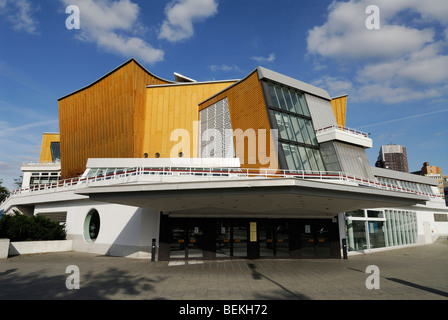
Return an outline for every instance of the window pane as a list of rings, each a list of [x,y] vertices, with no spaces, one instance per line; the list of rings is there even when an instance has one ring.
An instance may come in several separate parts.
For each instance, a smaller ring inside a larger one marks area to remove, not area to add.
[[[307,156],[305,148],[301,147],[298,147],[299,153],[302,160],[303,168],[308,171],[311,171],[312,169]]]
[[[281,109],[288,110],[286,104],[281,87],[280,87],[277,85],[275,85],[275,91],[276,91],[279,102]]]
[[[303,115],[305,113],[302,110],[299,100],[299,98],[296,92],[292,91],[290,92],[294,107],[296,113]]]
[[[390,210],[386,210],[385,212],[386,218],[386,234],[387,232],[386,241],[386,246],[393,246],[393,240],[392,233],[390,215]]]
[[[395,219],[397,234],[397,241],[398,245],[402,245],[403,244],[402,237],[402,226],[400,214],[400,211],[395,211]]]
[[[274,88],[273,84],[269,83],[268,84],[269,94],[271,98],[272,103],[273,105],[271,106],[275,107],[280,108],[280,105],[278,101],[277,95]]]
[[[289,140],[296,141],[296,140],[291,123],[289,117],[289,115],[285,114],[283,114],[283,117],[285,128],[289,137]]]
[[[377,248],[385,247],[384,227],[384,223],[381,221],[368,221],[369,231],[370,249]]]
[[[302,133],[306,144],[312,144],[306,127],[305,120],[301,118],[298,118],[300,129],[301,133]]]
[[[363,217],[364,219],[365,215],[364,210],[358,210],[354,211],[346,212],[346,216],[351,217]]]
[[[280,136],[282,139],[286,139],[288,140],[289,138],[287,134],[286,129],[284,124],[282,115],[280,113],[276,112],[275,113],[275,118],[276,118],[279,130]]]
[[[284,88],[283,89],[284,96],[287,104],[288,111],[293,112],[295,112],[295,110],[292,99],[290,96],[290,91],[288,89]]]
[[[302,111],[303,109],[303,114],[306,116],[310,116],[309,110],[305,99],[303,95],[304,94],[299,94],[299,101],[301,105]]]
[[[315,149],[313,149],[314,155],[317,162],[318,167],[320,171],[325,171],[326,169],[320,154],[319,150]]]
[[[292,156],[290,148],[288,144],[282,144],[285,156],[287,162],[288,170],[296,170],[295,164]]]
[[[310,120],[305,120],[306,126],[311,140],[313,144],[317,146],[318,144],[318,143],[313,126]]]
[[[363,250],[367,249],[367,243],[365,223],[364,221],[360,221],[348,220],[347,223],[347,233],[348,237],[349,251],[352,251]]]
[[[402,243],[403,245],[407,244],[406,226],[405,213],[401,211],[400,212],[401,229],[402,237]]]
[[[367,216],[371,218],[384,218],[384,214],[383,211],[369,210],[367,210]]]
[[[298,123],[298,118],[293,116],[290,116],[292,125],[293,126],[293,130],[296,138],[296,142],[297,141],[301,143],[304,143],[304,139],[300,130],[299,121]]]
[[[417,224],[416,213],[414,212],[412,212],[413,229],[414,236],[413,241],[413,243],[417,243],[418,239],[417,228]]]
[[[317,163],[314,157],[313,149],[309,148],[306,148],[307,153],[310,164],[313,171],[319,171],[319,169],[317,165]]]
[[[291,145],[290,147],[292,155],[294,159],[296,165],[296,169],[299,170],[304,170],[302,162],[300,158],[298,149],[295,145]]]

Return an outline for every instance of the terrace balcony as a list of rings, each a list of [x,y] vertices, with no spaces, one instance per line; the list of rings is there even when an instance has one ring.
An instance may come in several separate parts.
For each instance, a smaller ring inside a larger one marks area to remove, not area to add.
[[[358,130],[335,125],[327,127],[316,130],[316,136],[319,143],[322,143],[335,140],[344,142],[355,145],[360,146],[366,149],[371,148],[373,144],[372,139],[369,138],[369,134],[362,132]]]

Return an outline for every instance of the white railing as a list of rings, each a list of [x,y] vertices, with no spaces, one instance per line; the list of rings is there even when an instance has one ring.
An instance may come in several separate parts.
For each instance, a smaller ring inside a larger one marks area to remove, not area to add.
[[[408,188],[394,185],[388,183],[380,182],[342,172],[330,171],[305,171],[301,170],[249,169],[207,168],[184,168],[180,169],[171,167],[157,168],[153,168],[137,167],[139,168],[117,169],[104,169],[102,172],[90,177],[79,177],[57,181],[50,183],[32,186],[32,187],[15,190],[5,199],[0,204],[1,205],[14,195],[46,190],[63,189],[67,190],[69,187],[78,188],[85,187],[93,183],[103,181],[108,181],[118,183],[123,183],[118,179],[134,176],[188,177],[227,178],[232,178],[236,179],[243,178],[290,178],[308,180],[316,180],[328,182],[342,182],[347,184],[352,183],[362,187],[369,187],[386,190],[417,194],[435,198],[444,197],[431,193],[423,192]]]
[[[359,186],[417,194],[436,198],[440,196],[434,194],[417,191],[409,188],[396,186],[386,183],[381,183],[376,181],[342,172],[290,170],[262,169],[255,170],[251,169],[219,168],[176,168],[170,167],[156,168],[136,167],[138,168],[117,169],[113,168],[107,169],[103,169],[98,173],[93,176],[79,177],[57,181],[52,183],[37,185],[11,192],[10,197],[14,195],[45,190],[56,189],[66,189],[70,187],[78,188],[85,187],[96,182],[106,181],[122,183],[119,179],[134,176],[189,177],[225,178],[231,178],[235,179],[244,178],[291,178],[309,180],[316,180],[328,182],[336,181],[346,183],[353,183]],[[7,197],[2,203],[8,199]]]
[[[319,129],[318,130],[317,128],[316,133],[323,132],[332,129],[336,129],[349,133],[365,137],[366,138],[370,137],[369,136],[369,134],[358,130],[345,127],[337,125],[334,125]]]

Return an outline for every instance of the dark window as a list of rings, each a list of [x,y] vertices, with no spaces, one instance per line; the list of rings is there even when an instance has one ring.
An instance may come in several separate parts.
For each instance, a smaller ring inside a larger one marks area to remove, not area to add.
[[[51,151],[52,161],[55,162],[60,160],[60,142],[51,142],[50,149]]]

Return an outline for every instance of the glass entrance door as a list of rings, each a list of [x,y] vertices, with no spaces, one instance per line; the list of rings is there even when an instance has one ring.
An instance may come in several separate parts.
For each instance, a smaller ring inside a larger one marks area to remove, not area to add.
[[[232,256],[237,257],[247,257],[248,255],[248,222],[236,222],[234,223],[233,224],[232,233],[233,245]]]
[[[328,221],[322,221],[315,220],[309,221],[303,223],[301,230],[301,256],[304,258],[309,258],[318,257],[323,258],[331,256],[330,243],[330,227]]]
[[[258,238],[260,250],[260,257],[289,257],[289,230],[287,221],[268,220],[258,222]]]
[[[170,244],[170,259],[186,259],[203,258],[203,230],[202,226],[197,223],[188,223],[181,221],[177,221],[172,223],[170,230],[171,239]]]

